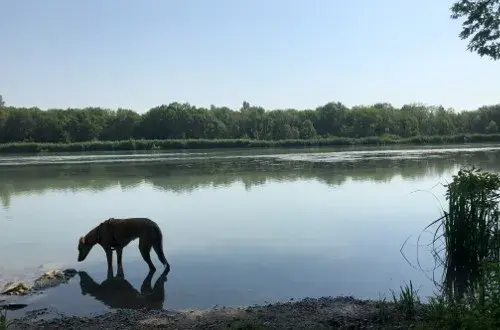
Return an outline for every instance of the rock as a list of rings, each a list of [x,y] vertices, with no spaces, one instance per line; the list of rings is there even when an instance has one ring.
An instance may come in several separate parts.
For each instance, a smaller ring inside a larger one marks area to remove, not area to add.
[[[68,279],[74,277],[77,273],[78,272],[74,269],[65,269],[63,272]]]
[[[29,285],[24,282],[21,281],[17,282],[7,282],[1,292],[2,295],[25,295],[30,289]]]
[[[78,273],[75,269],[65,269],[64,271],[56,270],[50,270],[46,272],[41,276],[35,280],[33,286],[31,286],[26,283],[21,281],[11,282],[6,283],[4,287],[0,292],[0,294],[5,295],[25,295],[31,291],[38,291],[53,287],[69,281],[73,277]]]
[[[67,283],[72,277],[76,275],[77,271],[73,269],[67,269],[63,271],[57,270],[50,270],[45,273],[34,281],[34,284],[32,290],[37,291],[46,289],[54,287],[64,283]]]

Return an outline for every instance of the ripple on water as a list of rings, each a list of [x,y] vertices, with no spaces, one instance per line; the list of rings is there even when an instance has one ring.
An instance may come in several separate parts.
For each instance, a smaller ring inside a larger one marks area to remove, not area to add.
[[[23,155],[15,156],[0,156],[0,166],[30,165],[37,164],[69,164],[102,163],[145,162],[180,162],[191,161],[244,158],[264,158],[278,160],[316,162],[351,162],[360,160],[381,159],[412,159],[436,157],[442,157],[455,153],[469,153],[481,151],[485,152],[500,150],[500,146],[456,146],[452,147],[405,148],[399,149],[331,151],[326,150],[312,153],[310,148],[307,152],[288,152],[270,153],[262,148],[261,153],[243,154],[233,154],[229,151],[208,151],[204,152],[190,151],[135,153],[123,154],[119,153],[111,154],[52,154],[27,156]]]

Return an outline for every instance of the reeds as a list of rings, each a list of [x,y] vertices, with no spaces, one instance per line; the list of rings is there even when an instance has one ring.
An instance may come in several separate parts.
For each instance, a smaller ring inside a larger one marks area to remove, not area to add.
[[[11,326],[12,322],[13,321],[8,321],[6,315],[6,311],[4,311],[0,313],[0,330],[5,330],[9,328]]]
[[[401,286],[400,289],[399,298],[393,290],[391,290],[394,304],[403,311],[407,320],[413,319],[416,315],[417,307],[421,303],[419,298],[418,293],[413,287],[411,280],[409,285]]]
[[[444,216],[433,223],[439,222],[434,241],[438,240],[438,231],[442,228],[442,236],[445,246],[445,255],[443,261],[444,270],[443,277],[443,292],[449,300],[460,300],[466,295],[478,295],[484,298],[486,286],[484,281],[490,274],[491,267],[485,269],[484,265],[491,264],[498,265],[500,261],[500,245],[499,212],[498,204],[500,184],[500,176],[493,173],[484,172],[475,168],[465,168],[460,170],[447,187],[446,197],[448,201],[448,211],[444,211]]]
[[[461,134],[450,136],[417,136],[406,138],[402,138],[395,136],[378,136],[357,138],[341,137],[329,137],[313,139],[271,140],[233,139],[190,139],[178,140],[174,139],[160,140],[133,139],[117,141],[96,141],[61,143],[24,142],[0,143],[0,153],[30,153],[46,151],[53,152],[105,151],[142,150],[181,149],[235,148],[260,148],[283,147],[306,147],[329,146],[372,145],[383,145],[406,144],[418,145],[433,144],[443,144],[500,142],[500,134],[485,135],[481,134]]]

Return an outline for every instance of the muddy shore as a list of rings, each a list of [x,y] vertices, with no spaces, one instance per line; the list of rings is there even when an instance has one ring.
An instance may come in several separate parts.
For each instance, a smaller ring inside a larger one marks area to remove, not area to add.
[[[284,302],[259,306],[231,308],[216,308],[204,310],[183,310],[179,311],[159,310],[118,310],[100,315],[87,317],[61,316],[54,317],[55,311],[48,310],[34,311],[23,317],[15,320],[12,329],[138,329],[160,328],[173,329],[346,329],[405,329],[412,328],[421,317],[421,311],[417,311],[417,315],[411,320],[407,320],[404,314],[396,304],[378,301],[357,300],[351,297],[325,297],[316,299],[307,298],[296,302]]]

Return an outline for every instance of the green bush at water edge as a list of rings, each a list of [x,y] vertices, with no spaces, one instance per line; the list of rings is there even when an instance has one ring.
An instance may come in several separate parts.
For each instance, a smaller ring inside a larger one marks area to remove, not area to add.
[[[353,138],[334,137],[330,138],[311,139],[275,140],[229,139],[180,139],[148,140],[144,139],[136,140],[106,141],[97,141],[62,143],[17,142],[0,144],[0,153],[17,153],[56,152],[98,151],[143,150],[188,149],[231,148],[259,148],[282,147],[305,147],[328,146],[371,145],[392,145],[403,144],[414,145],[437,144],[452,144],[469,143],[500,142],[500,134],[493,134],[487,135],[479,134],[467,135],[463,134],[450,136],[418,136],[406,138],[400,138],[392,136]]]

